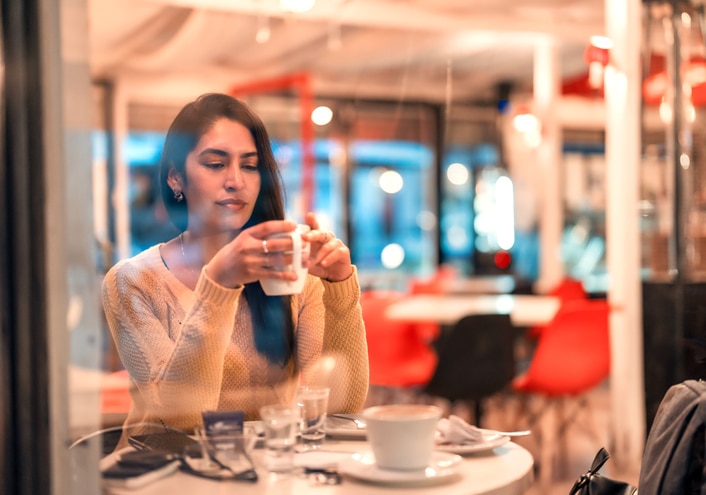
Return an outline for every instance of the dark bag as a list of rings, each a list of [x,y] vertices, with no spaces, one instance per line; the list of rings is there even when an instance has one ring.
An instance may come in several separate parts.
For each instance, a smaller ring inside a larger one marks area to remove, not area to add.
[[[596,455],[588,472],[583,475],[576,481],[571,490],[569,495],[632,495],[637,493],[637,488],[628,483],[611,479],[600,475],[598,472],[610,456],[605,448],[601,448]]]
[[[641,494],[648,495],[665,495],[706,494],[706,381],[690,379],[670,387],[661,402],[648,435],[643,455],[638,487]]]

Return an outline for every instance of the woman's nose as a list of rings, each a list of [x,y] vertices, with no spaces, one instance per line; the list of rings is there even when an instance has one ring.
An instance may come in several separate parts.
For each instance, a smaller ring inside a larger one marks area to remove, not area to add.
[[[227,169],[225,180],[225,185],[226,189],[231,190],[237,190],[243,187],[243,176],[238,166],[232,166]]]

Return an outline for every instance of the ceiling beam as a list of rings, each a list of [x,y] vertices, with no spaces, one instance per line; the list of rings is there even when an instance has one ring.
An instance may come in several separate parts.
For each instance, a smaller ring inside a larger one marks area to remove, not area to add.
[[[363,26],[426,32],[451,32],[494,33],[498,36],[521,33],[552,34],[564,40],[580,41],[604,32],[602,16],[595,16],[594,22],[581,15],[572,16],[560,15],[561,0],[557,2],[557,9],[546,8],[547,15],[527,17],[506,12],[501,8],[492,11],[498,14],[490,14],[487,7],[481,10],[469,3],[467,15],[458,15],[458,10],[445,11],[440,8],[426,8],[417,4],[371,0],[318,0],[314,8],[307,13],[295,14],[283,12],[279,6],[279,0],[147,0],[150,2],[165,5],[216,10],[258,16],[289,18],[321,22],[326,21],[342,25]],[[597,4],[602,9],[602,3]]]

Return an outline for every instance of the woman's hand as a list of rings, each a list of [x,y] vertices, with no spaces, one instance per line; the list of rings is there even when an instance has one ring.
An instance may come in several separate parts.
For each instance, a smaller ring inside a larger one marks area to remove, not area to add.
[[[353,272],[353,267],[351,261],[350,250],[341,240],[337,238],[333,232],[319,230],[319,224],[313,212],[308,212],[305,219],[306,224],[310,226],[311,231],[302,235],[303,240],[310,242],[311,246],[311,250],[308,268],[309,273],[320,278],[335,282],[347,279]]]
[[[242,231],[231,241],[220,249],[213,257],[206,266],[207,274],[217,283],[226,287],[236,287],[265,278],[274,278],[282,280],[296,280],[297,276],[294,272],[273,270],[273,266],[284,264],[291,262],[291,254],[285,254],[286,250],[291,250],[291,239],[270,239],[265,242],[268,237],[274,234],[285,233],[295,230],[296,224],[290,221],[273,220],[258,224]]]

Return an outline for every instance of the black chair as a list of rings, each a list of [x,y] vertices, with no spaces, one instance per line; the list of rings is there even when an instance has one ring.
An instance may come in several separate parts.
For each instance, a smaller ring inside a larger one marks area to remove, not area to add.
[[[469,404],[470,410],[474,411],[476,425],[480,426],[483,410],[483,401],[507,388],[516,374],[514,347],[517,331],[511,322],[509,315],[493,314],[467,315],[441,334],[435,345],[438,355],[438,363],[433,375],[424,389],[425,394],[446,399],[452,404],[463,401]]]

